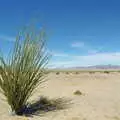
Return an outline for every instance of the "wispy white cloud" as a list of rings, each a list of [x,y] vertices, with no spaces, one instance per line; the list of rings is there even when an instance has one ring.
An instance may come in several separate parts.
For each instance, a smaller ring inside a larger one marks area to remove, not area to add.
[[[71,45],[72,48],[78,48],[76,49],[80,48],[79,49],[84,51],[89,54],[94,54],[99,52],[99,48],[96,49],[92,46],[82,41],[76,41],[78,42],[73,42]]]
[[[88,54],[95,54],[99,52],[99,51],[94,49],[90,49],[89,51],[88,49]]]
[[[55,51],[51,52],[51,54],[55,57],[68,57],[68,54],[59,52],[53,52]]]
[[[69,67],[84,66],[90,66],[94,65],[107,64],[120,65],[120,52],[115,52],[111,53],[102,53],[90,54],[82,56],[80,55],[69,55],[67,58],[67,60],[64,59],[64,56],[62,61],[56,60],[58,61],[51,61],[50,66],[51,64],[54,68],[58,67],[57,68],[65,67]]]
[[[15,38],[13,37],[2,35],[0,35],[0,41],[3,40],[1,41],[5,41],[14,42],[15,40]]]
[[[79,40],[79,42],[77,41],[78,42],[73,42],[71,45],[71,47],[76,48],[81,48],[85,47],[85,43],[84,42],[80,42]]]

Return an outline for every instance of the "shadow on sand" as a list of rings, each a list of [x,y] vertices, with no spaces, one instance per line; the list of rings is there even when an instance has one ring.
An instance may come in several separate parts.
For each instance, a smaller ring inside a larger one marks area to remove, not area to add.
[[[22,109],[22,115],[28,116],[31,117],[34,115],[39,115],[37,116],[41,115],[44,115],[46,112],[55,111],[66,109],[67,109],[71,106],[69,105],[72,104],[71,100],[64,98],[50,99],[49,99],[46,97],[40,97],[38,100],[31,103],[28,103],[24,109]]]

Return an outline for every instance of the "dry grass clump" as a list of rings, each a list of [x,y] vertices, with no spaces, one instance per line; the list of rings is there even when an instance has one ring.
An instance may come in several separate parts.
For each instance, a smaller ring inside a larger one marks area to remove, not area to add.
[[[47,62],[48,64],[48,58],[49,56],[46,50],[45,42],[44,37],[44,32],[40,31],[37,32],[35,28],[35,30],[31,29],[31,27],[29,27],[24,30],[25,31],[20,32],[18,36],[16,38],[16,42],[15,40],[13,51],[11,55],[10,56],[9,55],[7,61],[1,54],[0,57],[0,82],[0,89],[1,93],[5,96],[6,100],[10,106],[12,112],[18,115],[22,115],[25,108],[28,100],[38,85],[45,81],[45,78],[44,80],[46,69],[45,69]]]
[[[69,74],[69,72],[66,72],[66,74]]]
[[[111,72],[109,71],[104,71],[104,73],[109,74]]]
[[[82,95],[82,92],[78,90],[77,90],[72,94],[77,95]]]
[[[79,72],[75,72],[75,74],[79,74]]]
[[[93,74],[95,73],[95,71],[91,71],[88,73]]]
[[[56,72],[56,75],[59,75],[60,73],[61,72]]]

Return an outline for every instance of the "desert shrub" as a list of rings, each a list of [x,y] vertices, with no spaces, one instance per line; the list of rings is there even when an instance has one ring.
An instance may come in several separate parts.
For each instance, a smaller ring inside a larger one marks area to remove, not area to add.
[[[88,72],[91,74],[92,74],[96,73],[93,71]]]
[[[75,72],[75,74],[79,74],[79,72]]]
[[[66,74],[69,74],[69,72],[66,72]]]
[[[36,87],[40,84],[45,81],[44,76],[45,78],[46,65],[48,62],[48,60],[49,56],[46,49],[46,42],[44,38],[44,32],[42,31],[38,31],[35,29],[31,29],[31,27],[28,27],[21,31],[16,38],[16,40],[10,56],[9,55],[7,61],[1,54],[0,57],[0,64],[1,68],[0,73],[1,77],[0,78],[0,89],[2,93],[6,98],[7,101],[11,108],[12,112],[13,112],[18,115],[22,115],[23,114],[23,110],[26,106],[29,98],[32,94]]]
[[[109,71],[104,71],[104,73],[109,74],[111,72]]]
[[[78,90],[77,89],[74,93],[74,95],[82,95],[82,92]]]
[[[56,72],[56,75],[59,75],[60,73],[61,72]]]

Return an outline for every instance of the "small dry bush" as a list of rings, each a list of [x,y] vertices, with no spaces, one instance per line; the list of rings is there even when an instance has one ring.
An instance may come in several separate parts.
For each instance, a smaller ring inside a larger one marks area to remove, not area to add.
[[[69,72],[66,72],[66,74],[69,74]]]
[[[79,72],[75,72],[75,74],[79,74]]]
[[[74,93],[74,95],[82,95],[82,92],[78,90],[77,89]]]
[[[93,71],[88,72],[91,74],[92,74],[96,73]]]
[[[111,72],[109,71],[104,71],[104,73],[109,74]]]
[[[61,72],[56,72],[56,75],[59,75],[60,73]]]

